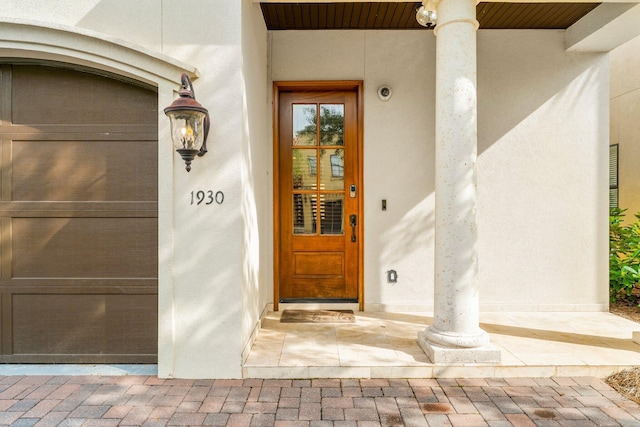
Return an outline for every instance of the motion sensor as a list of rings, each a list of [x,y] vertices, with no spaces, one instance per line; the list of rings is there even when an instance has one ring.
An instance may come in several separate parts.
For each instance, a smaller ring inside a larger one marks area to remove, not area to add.
[[[384,85],[380,87],[379,87],[377,92],[380,99],[380,100],[385,101],[389,100],[392,94],[392,89],[388,86]]]

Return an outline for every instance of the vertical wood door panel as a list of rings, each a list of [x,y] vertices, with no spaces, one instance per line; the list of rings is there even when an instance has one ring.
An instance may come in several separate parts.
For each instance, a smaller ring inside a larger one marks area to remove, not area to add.
[[[129,125],[157,123],[157,96],[154,92],[143,87],[93,73],[55,67],[23,65],[13,65],[11,74],[12,84],[11,90],[12,98],[12,123],[33,125],[54,124],[77,124],[84,125],[117,124]]]
[[[42,354],[61,355],[88,354],[152,354],[156,352],[157,340],[157,297],[153,295],[14,295],[12,309],[14,313],[13,326],[14,332],[13,351],[17,354],[38,355]]]
[[[157,218],[15,218],[12,223],[13,247],[13,277],[62,278],[116,278],[120,277],[137,278],[155,277],[157,273],[157,239],[155,233],[157,226]]]
[[[296,300],[334,300],[357,301],[359,297],[359,271],[362,238],[359,234],[359,223],[361,216],[359,198],[362,191],[360,179],[361,157],[359,139],[357,91],[353,90],[302,91],[280,92],[279,99],[278,136],[278,230],[278,297],[280,302],[292,302]],[[356,225],[350,226],[351,215],[355,218]],[[353,194],[349,191],[352,185],[357,189]]]
[[[12,141],[12,161],[14,170],[12,176],[12,201],[157,201],[157,183],[151,177],[157,176],[157,156],[148,154],[157,150],[157,139],[150,141],[133,141],[129,140],[115,141],[54,141],[48,140],[26,141]]]

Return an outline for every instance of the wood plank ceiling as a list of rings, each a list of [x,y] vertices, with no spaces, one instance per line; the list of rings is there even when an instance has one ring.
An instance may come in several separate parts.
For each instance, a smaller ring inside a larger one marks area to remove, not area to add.
[[[339,2],[335,3],[260,3],[266,25],[269,30],[312,30],[335,29],[425,29],[416,22],[415,15],[420,2],[368,2],[362,3]],[[481,29],[567,29],[601,3],[505,3],[481,2],[476,6],[477,16]]]

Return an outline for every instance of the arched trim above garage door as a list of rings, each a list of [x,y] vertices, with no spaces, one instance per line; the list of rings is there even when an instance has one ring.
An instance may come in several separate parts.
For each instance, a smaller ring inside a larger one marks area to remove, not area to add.
[[[104,34],[80,28],[27,20],[0,18],[0,58],[11,63],[26,59],[61,62],[100,70],[144,83],[157,88],[159,106],[170,105],[180,84],[180,76],[184,71],[194,80],[198,75],[196,68],[167,56]],[[162,313],[158,319],[158,365],[163,366],[172,366],[174,357],[173,333],[174,329],[173,308],[173,257],[174,227],[173,174],[175,157],[172,144],[158,143],[158,312]],[[169,123],[164,116],[162,109],[158,107],[158,142],[170,141]]]
[[[194,80],[198,75],[196,68],[154,51],[96,32],[84,29],[35,21],[0,18],[0,57],[10,61],[14,58],[19,60],[28,59],[61,62],[100,70],[148,84],[157,88],[159,106],[169,105],[173,101],[174,93],[179,87],[181,73],[185,72]],[[173,199],[174,178],[173,173],[175,157],[172,144],[158,143],[158,309],[161,314],[158,319],[158,332],[160,336],[173,337],[174,324],[173,311],[173,260],[174,224]],[[158,362],[159,366],[171,366],[174,359],[174,338],[159,341]],[[170,140],[169,125],[160,107],[158,113],[158,142]]]
[[[132,78],[157,87],[161,85],[162,80],[175,85],[179,83],[181,73],[186,72],[193,79],[197,77],[197,70],[191,66],[164,55],[101,33],[75,27],[47,24],[35,21],[8,19],[0,19],[0,57],[9,58],[25,58],[58,61],[85,66]]]

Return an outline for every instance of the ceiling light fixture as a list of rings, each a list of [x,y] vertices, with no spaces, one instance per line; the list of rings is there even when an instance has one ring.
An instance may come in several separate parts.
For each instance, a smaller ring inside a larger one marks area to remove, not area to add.
[[[428,28],[436,27],[435,26],[437,23],[437,13],[435,3],[431,0],[424,0],[420,6],[417,10],[416,17],[417,22],[422,26]]]

